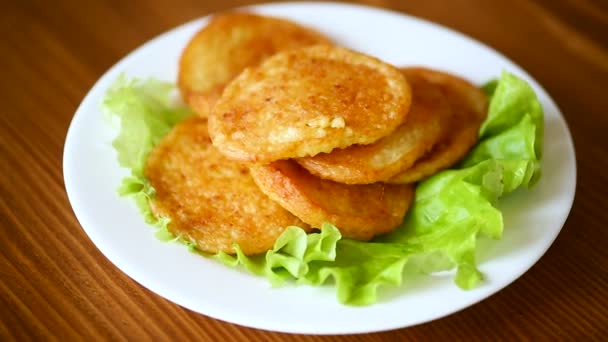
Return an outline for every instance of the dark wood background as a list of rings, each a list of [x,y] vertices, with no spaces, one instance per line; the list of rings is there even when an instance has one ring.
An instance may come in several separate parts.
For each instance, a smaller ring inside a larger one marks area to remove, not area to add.
[[[579,340],[591,338],[601,339],[608,331],[608,170],[608,2],[604,0],[507,1],[495,0],[359,1],[429,19],[463,32],[499,50],[531,73],[550,93],[564,113],[576,143],[578,169],[578,189],[572,212],[561,234],[544,257],[520,279],[491,298],[449,317],[411,328],[375,334],[344,336],[309,336],[280,334],[235,326],[188,311],[144,289],[117,269],[97,250],[79,226],[67,200],[62,179],[62,149],[68,125],[80,101],[102,73],[131,50],[159,34],[189,20],[249,1],[172,0],[10,1],[0,1],[0,177],[0,340],[56,339],[167,340],[335,341],[540,339]]]

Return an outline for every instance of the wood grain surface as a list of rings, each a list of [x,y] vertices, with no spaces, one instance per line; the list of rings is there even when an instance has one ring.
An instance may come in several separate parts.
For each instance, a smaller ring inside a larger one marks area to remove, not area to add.
[[[507,1],[493,0],[360,1],[438,22],[473,37],[499,50],[524,68],[543,85],[562,110],[573,134],[577,152],[578,184],[574,206],[564,229],[544,257],[525,275],[489,299],[443,319],[410,328],[374,334],[343,336],[310,336],[281,334],[236,326],[189,311],[143,288],[117,269],[93,245],[76,220],[67,199],[62,179],[62,150],[67,128],[79,103],[98,78],[128,52],[157,35],[191,19],[248,2],[195,0],[151,1],[90,0],[16,1],[0,1],[0,181],[0,222],[3,234],[0,243],[0,340],[185,340],[216,341],[231,340],[256,341],[509,340],[602,340],[608,332],[608,145],[608,3],[604,0]]]

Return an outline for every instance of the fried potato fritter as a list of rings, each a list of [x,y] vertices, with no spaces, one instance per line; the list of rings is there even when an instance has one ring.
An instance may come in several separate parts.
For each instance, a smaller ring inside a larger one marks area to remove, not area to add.
[[[355,144],[370,144],[391,133],[405,121],[411,101],[411,89],[405,78],[398,69],[375,58],[343,48],[323,45],[279,52],[255,68],[248,68],[227,86],[214,108],[209,118],[209,130],[214,145],[224,154],[235,159],[265,163],[281,159],[310,156]]]
[[[293,160],[280,160],[267,165],[256,165],[251,168],[251,174],[259,188],[272,199],[313,227],[321,227],[322,223],[329,222],[336,225],[344,237],[361,240],[368,240],[377,235],[388,233],[400,225],[413,199],[414,189],[413,185],[396,185],[380,183],[361,185],[348,185],[320,179],[312,175]]]
[[[308,226],[263,194],[254,182],[247,167],[226,158],[213,147],[207,132],[207,123],[205,119],[194,117],[186,120],[176,126],[157,146],[148,157],[145,174],[157,192],[151,202],[152,209],[157,217],[167,217],[171,219],[168,229],[173,233],[194,242],[200,250],[212,253],[220,252],[235,253],[232,243],[237,243],[245,254],[256,254],[271,249],[278,236],[290,225],[296,225],[308,230]]]
[[[186,102],[190,105],[201,115],[206,115],[221,93],[226,84],[247,67],[257,65],[265,59],[277,52],[293,48],[318,44],[331,44],[330,40],[314,30],[299,25],[288,20],[248,13],[233,12],[219,15],[212,18],[209,23],[192,38],[185,48],[179,61],[178,86]]]
[[[443,136],[434,148],[420,159],[409,169],[392,178],[387,182],[394,183],[412,183],[427,177],[460,161],[477,142],[479,129],[486,117],[488,104],[487,97],[478,87],[459,77],[444,72],[423,68],[410,68],[411,72],[417,74],[421,77],[436,85],[442,90],[448,101],[451,109],[451,114],[442,125]]]
[[[449,106],[445,97],[437,87],[421,77],[415,72],[411,72],[407,69],[402,69],[412,89],[412,104],[405,123],[398,127],[394,132],[374,143],[367,145],[357,145],[342,149],[336,149],[329,153],[322,153],[313,157],[301,158],[296,161],[311,173],[321,178],[348,184],[367,184],[381,181],[385,181],[412,166],[416,160],[430,150],[439,138],[441,131],[441,119],[449,115]]]

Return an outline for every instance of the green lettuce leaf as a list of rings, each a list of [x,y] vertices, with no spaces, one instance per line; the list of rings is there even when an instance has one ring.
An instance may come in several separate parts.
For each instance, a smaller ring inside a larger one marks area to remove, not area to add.
[[[152,79],[143,82],[136,79],[129,79],[122,74],[108,90],[103,101],[103,108],[108,116],[118,118],[120,122],[120,128],[118,136],[113,140],[112,144],[116,151],[120,166],[131,170],[133,177],[144,178],[143,172],[146,160],[150,152],[170,130],[173,126],[191,114],[190,110],[186,106],[172,105],[171,96],[175,86],[170,83]]]
[[[480,129],[480,138],[485,138],[497,135],[512,127],[517,123],[521,121],[524,116],[529,116],[530,120],[535,127],[534,142],[534,149],[537,157],[542,158],[542,148],[544,129],[544,121],[542,107],[535,94],[531,86],[524,80],[514,75],[507,72],[503,72],[501,79],[495,87],[490,85],[492,81],[484,87],[486,91],[490,90],[493,94],[489,107],[488,117]]]
[[[241,265],[254,274],[263,275],[267,277],[273,285],[277,286],[289,279],[301,279],[309,272],[313,262],[324,261],[334,262],[336,255],[336,242],[342,237],[339,231],[333,224],[323,223],[320,232],[308,234],[301,228],[293,226],[289,227],[279,236],[272,249],[264,254],[252,256],[247,256],[243,254],[238,245],[234,245],[236,252],[234,256],[221,252],[213,256],[230,267]]]
[[[172,103],[172,94],[175,90],[175,86],[170,83],[152,79],[142,81],[135,79],[129,79],[124,75],[120,75],[108,90],[103,100],[102,107],[107,116],[110,120],[117,119],[120,126],[117,135],[112,144],[117,154],[117,158],[120,166],[130,170],[131,174],[123,179],[118,191],[119,195],[132,197],[147,223],[157,227],[156,236],[163,241],[176,239],[167,229],[169,218],[158,218],[152,212],[148,201],[156,193],[144,175],[144,169],[147,158],[150,152],[171,129],[174,125],[189,116],[191,112],[186,106]]]
[[[241,267],[255,274],[267,277],[273,285],[277,286],[289,280],[311,285],[321,285],[334,282],[339,302],[351,305],[368,305],[377,302],[379,287],[387,285],[398,286],[417,274],[456,269],[454,281],[462,289],[472,289],[484,279],[475,260],[477,239],[482,235],[499,240],[504,229],[502,215],[496,207],[498,199],[520,187],[529,188],[537,181],[540,174],[540,159],[542,154],[543,118],[542,108],[530,86],[523,80],[505,71],[499,80],[490,82],[482,88],[491,98],[488,117],[480,129],[480,141],[456,169],[442,171],[418,184],[413,205],[401,226],[393,232],[369,242],[342,239],[338,228],[328,223],[324,224],[319,232],[307,234],[299,227],[288,227],[277,240],[272,250],[260,255],[245,256],[237,246],[235,255],[220,253],[212,257],[231,267]],[[120,189],[120,194],[133,196],[148,222],[164,227],[164,232],[160,234],[166,241],[173,238],[166,229],[169,220],[154,218],[149,209],[148,201],[155,192],[143,176],[143,167],[148,153],[173,125],[187,115],[187,111],[168,107],[167,92],[171,86],[154,84],[146,91],[136,87],[144,87],[149,84],[123,80],[119,83],[127,86],[127,90],[109,92],[106,105],[112,112],[126,107],[138,114],[121,114],[121,133],[114,143],[119,155],[120,165],[132,169],[132,176],[125,179]],[[193,251],[194,244],[186,242]]]

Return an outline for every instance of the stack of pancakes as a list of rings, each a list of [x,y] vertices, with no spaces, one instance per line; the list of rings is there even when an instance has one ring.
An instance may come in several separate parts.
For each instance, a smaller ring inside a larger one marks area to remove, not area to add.
[[[244,13],[230,13],[214,17],[187,45],[180,60],[178,84],[183,98],[199,114],[179,124],[160,142],[148,158],[146,175],[157,192],[150,204],[156,215],[170,218],[169,231],[195,243],[201,251],[234,253],[235,242],[246,255],[267,251],[286,227],[295,225],[309,231],[326,222],[336,225],[345,238],[365,240],[391,231],[400,225],[413,199],[416,182],[458,162],[477,141],[477,132],[487,113],[487,98],[477,87],[458,77],[431,69],[412,67],[399,69],[376,58],[341,47],[320,33],[287,20]]]

